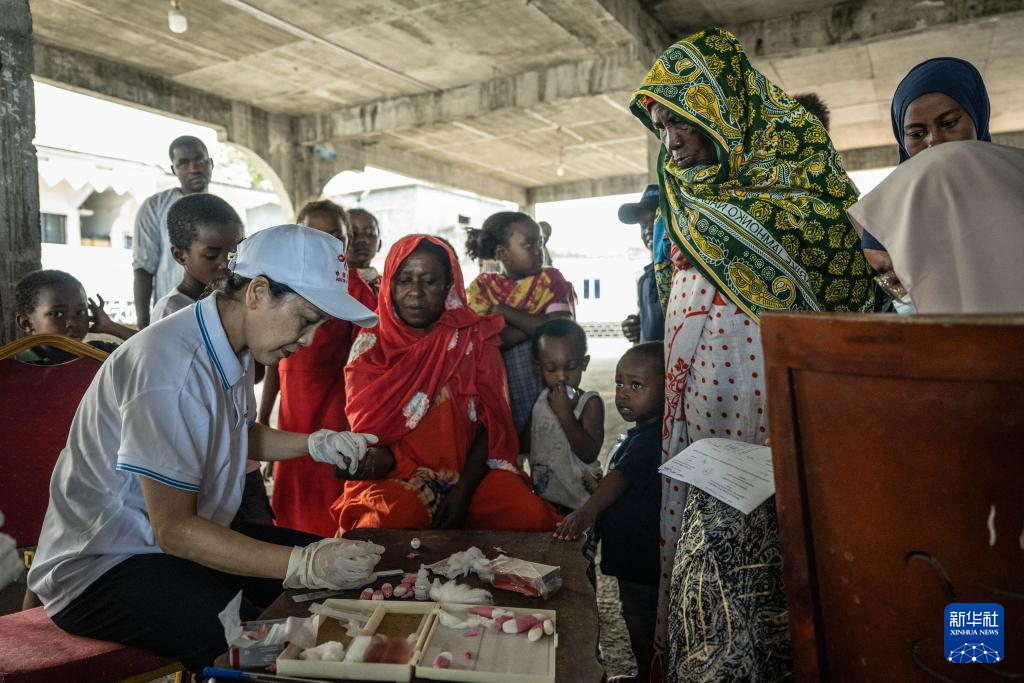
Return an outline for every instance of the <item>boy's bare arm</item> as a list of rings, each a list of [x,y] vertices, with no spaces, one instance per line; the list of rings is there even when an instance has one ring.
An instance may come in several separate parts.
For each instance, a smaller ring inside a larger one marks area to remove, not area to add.
[[[154,275],[141,268],[136,268],[134,272],[133,291],[137,316],[137,327],[140,330],[148,326],[150,322],[150,303],[153,289]]]
[[[551,407],[557,417],[573,453],[583,462],[589,464],[597,461],[604,438],[604,402],[597,396],[592,397],[585,406],[579,420],[574,415],[572,405],[567,396],[564,385],[556,385],[549,394]]]
[[[618,470],[612,469],[601,481],[596,491],[579,510],[570,514],[559,524],[554,533],[555,538],[562,540],[572,540],[579,537],[586,529],[593,527],[600,516],[609,506],[625,493],[629,485],[628,479]]]

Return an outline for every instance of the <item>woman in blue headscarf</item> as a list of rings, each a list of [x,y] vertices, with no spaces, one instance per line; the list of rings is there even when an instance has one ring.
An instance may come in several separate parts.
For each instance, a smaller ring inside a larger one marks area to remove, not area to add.
[[[958,58],[944,57],[928,60],[914,67],[901,82],[895,92],[891,109],[893,131],[898,143],[901,163],[921,151],[942,143],[957,140],[972,140],[991,141],[989,130],[990,105],[986,88],[980,73],[971,63]]]
[[[970,62],[954,57],[941,57],[928,60],[917,65],[905,76],[896,89],[891,106],[891,117],[893,132],[899,147],[900,164],[927,148],[952,141],[975,140],[991,142],[989,129],[990,107],[988,95],[981,73]],[[860,235],[865,257],[879,275],[878,279],[883,288],[892,277],[892,261],[884,246],[866,230]],[[897,312],[912,312],[912,305],[896,290],[885,289],[892,296]],[[876,303],[885,298],[876,296]]]

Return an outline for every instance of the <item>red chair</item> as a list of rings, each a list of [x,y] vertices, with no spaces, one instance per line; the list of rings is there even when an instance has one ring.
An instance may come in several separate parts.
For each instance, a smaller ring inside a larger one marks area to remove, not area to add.
[[[38,335],[18,340],[0,348],[0,434],[4,434],[4,446],[0,451],[0,469],[3,473],[3,485],[0,489],[0,507],[7,519],[2,531],[13,537],[20,549],[36,546],[48,502],[50,479],[55,462],[66,442],[69,428],[81,399],[107,354],[89,345],[58,335]],[[71,635],[58,628],[40,607],[0,617],[0,683],[28,682],[145,680],[182,670],[180,665],[137,648]],[[14,355],[36,346],[55,347],[80,357],[60,365],[36,365],[15,360]]]

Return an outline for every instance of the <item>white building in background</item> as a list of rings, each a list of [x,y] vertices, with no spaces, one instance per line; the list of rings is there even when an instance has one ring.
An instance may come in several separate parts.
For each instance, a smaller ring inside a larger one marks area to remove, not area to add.
[[[467,284],[478,272],[478,267],[465,255],[466,227],[480,227],[487,216],[500,211],[517,210],[515,204],[415,182],[333,194],[331,199],[347,209],[358,207],[370,211],[378,220],[384,246],[374,263],[381,270],[388,249],[401,237],[414,233],[424,233],[439,236],[449,241],[457,251]]]
[[[135,216],[142,201],[156,192],[177,186],[178,180],[168,171],[156,166],[129,160],[106,157],[38,145],[37,150],[39,170],[43,268],[66,270],[83,282],[89,295],[99,294],[108,302],[107,311],[119,321],[134,321],[133,278],[131,263],[132,236]],[[212,182],[209,191],[221,197],[233,206],[245,223],[247,234],[285,221],[276,193]]]
[[[637,282],[651,256],[642,249],[628,249],[620,257],[553,256],[553,263],[573,285],[577,295],[576,318],[580,323],[610,323],[609,329],[615,337],[621,334],[619,324],[627,315],[638,313]]]

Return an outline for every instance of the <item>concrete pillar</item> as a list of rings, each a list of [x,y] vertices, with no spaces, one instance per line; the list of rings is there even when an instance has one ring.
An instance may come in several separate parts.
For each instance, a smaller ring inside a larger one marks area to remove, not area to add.
[[[0,0],[0,243],[3,247],[0,251],[0,339],[5,343],[16,337],[14,283],[28,272],[40,268],[41,243],[37,161],[33,140],[35,132],[34,112],[32,22],[28,0]]]

